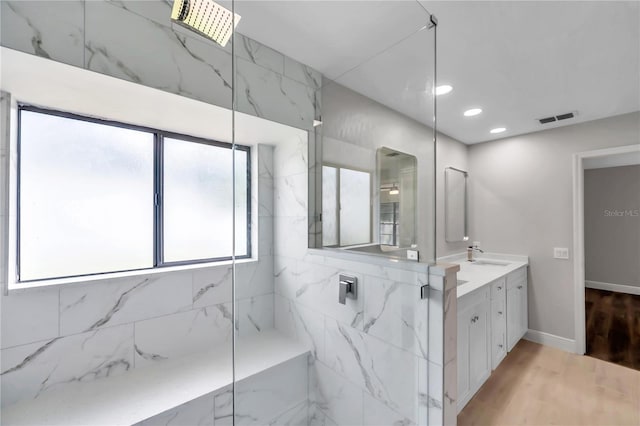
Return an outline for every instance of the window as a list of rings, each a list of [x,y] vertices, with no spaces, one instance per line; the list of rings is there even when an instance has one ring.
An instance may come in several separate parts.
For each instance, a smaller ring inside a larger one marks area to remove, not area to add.
[[[347,168],[323,165],[323,172],[323,246],[345,246],[371,243],[371,176],[369,172],[355,170]]]
[[[21,105],[19,109],[18,238],[18,281],[28,281],[144,269],[180,264],[231,259],[232,251],[233,213],[236,220],[236,257],[250,257],[250,148],[208,140]],[[233,206],[233,164],[235,160],[236,194]]]

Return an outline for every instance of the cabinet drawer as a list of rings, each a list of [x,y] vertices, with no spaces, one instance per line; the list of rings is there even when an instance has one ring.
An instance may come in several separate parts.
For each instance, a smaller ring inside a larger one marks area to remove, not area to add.
[[[506,287],[505,283],[506,281],[505,277],[503,277],[491,283],[491,299],[494,300],[498,299],[502,299],[505,297]]]
[[[527,267],[523,267],[519,269],[508,274],[506,280],[507,289],[510,290],[518,287],[519,286],[525,286],[527,279]]]

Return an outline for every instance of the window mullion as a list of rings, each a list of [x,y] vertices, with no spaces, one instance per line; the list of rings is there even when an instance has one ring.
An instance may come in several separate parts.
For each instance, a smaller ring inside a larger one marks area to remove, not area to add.
[[[160,266],[164,263],[163,248],[163,135],[159,132],[154,134],[154,193],[153,197],[154,201],[154,266]]]

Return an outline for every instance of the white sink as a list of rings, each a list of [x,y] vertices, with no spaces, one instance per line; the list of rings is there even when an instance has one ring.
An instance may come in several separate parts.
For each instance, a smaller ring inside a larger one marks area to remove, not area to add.
[[[478,259],[471,262],[469,262],[469,264],[474,265],[478,265],[497,266],[508,266],[510,263],[502,261],[486,259]]]

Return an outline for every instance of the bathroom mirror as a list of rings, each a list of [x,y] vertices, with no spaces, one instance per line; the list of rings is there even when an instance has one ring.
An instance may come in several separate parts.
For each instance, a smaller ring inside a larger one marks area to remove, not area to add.
[[[447,242],[459,242],[468,240],[468,218],[467,185],[468,174],[466,171],[450,167],[445,168],[445,238]]]
[[[377,150],[377,159],[379,174],[379,194],[378,213],[379,243],[381,247],[412,248],[416,243],[416,214],[417,160],[415,156],[384,147]]]

